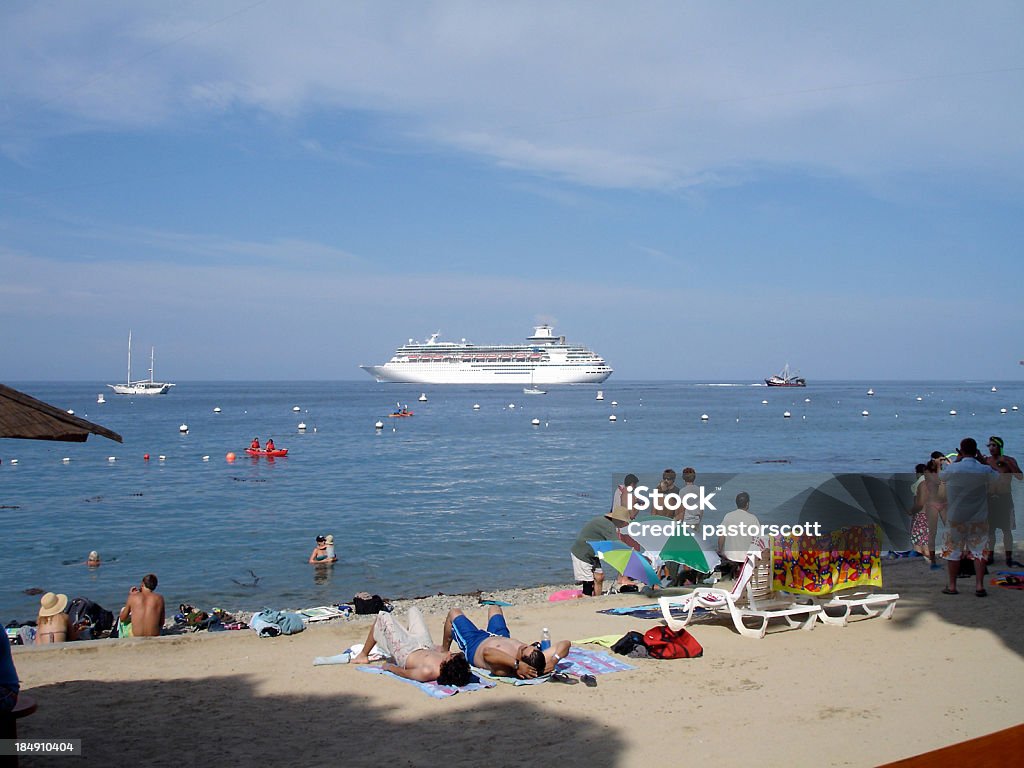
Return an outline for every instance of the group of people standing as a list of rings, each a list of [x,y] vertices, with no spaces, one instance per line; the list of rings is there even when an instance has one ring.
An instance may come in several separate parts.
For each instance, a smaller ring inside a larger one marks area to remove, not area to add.
[[[987,442],[988,456],[982,454],[974,437],[964,437],[952,459],[936,451],[928,462],[917,466],[918,478],[912,487],[914,494],[911,533],[914,548],[929,558],[932,569],[939,570],[938,557],[946,561],[948,581],[944,594],[957,594],[956,582],[962,558],[973,560],[976,583],[976,596],[983,597],[987,594],[983,582],[985,565],[995,563],[996,531],[1001,531],[1006,567],[1022,567],[1014,558],[1012,530],[1015,524],[1011,482],[1024,480],[1024,476],[1015,458],[1004,453],[1004,440],[992,435]],[[940,522],[944,532],[941,546],[936,550]]]

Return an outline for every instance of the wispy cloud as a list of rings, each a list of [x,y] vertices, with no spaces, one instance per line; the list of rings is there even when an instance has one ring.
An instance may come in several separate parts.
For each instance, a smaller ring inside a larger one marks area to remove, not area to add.
[[[21,138],[38,129],[66,131],[188,123],[237,110],[256,110],[285,121],[322,111],[347,110],[400,118],[410,133],[488,159],[501,166],[599,187],[656,188],[714,183],[763,166],[815,169],[862,178],[927,168],[964,168],[997,163],[1016,177],[1024,170],[1024,103],[1015,97],[1024,81],[1019,34],[1024,15],[1019,3],[988,2],[967,15],[960,4],[874,2],[852,6],[645,3],[628,7],[587,3],[486,5],[474,3],[388,3],[302,4],[286,9],[274,3],[214,2],[166,11],[151,5],[100,2],[77,6],[22,5],[0,11],[7,34],[0,67],[12,110],[3,121],[0,132]]]

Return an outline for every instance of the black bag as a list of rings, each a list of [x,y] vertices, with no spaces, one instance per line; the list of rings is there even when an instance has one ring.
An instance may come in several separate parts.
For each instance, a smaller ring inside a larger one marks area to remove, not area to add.
[[[630,631],[616,642],[610,649],[619,655],[628,655],[636,646],[645,646],[643,633],[635,631]]]
[[[84,621],[88,624],[89,633],[93,639],[103,632],[110,630],[114,624],[114,617],[112,612],[104,609],[98,604],[83,597],[76,597],[69,603],[67,610],[70,625],[75,626]]]
[[[353,601],[355,612],[356,614],[365,615],[376,614],[380,612],[389,610],[384,601],[379,595],[370,595],[364,592],[354,596]]]

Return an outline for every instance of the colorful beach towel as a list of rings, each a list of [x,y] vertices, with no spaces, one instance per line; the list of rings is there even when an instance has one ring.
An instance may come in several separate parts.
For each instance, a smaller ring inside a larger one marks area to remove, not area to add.
[[[631,670],[637,668],[621,660],[604,651],[584,649],[573,646],[570,650],[568,655],[556,665],[556,671],[577,675],[591,674],[598,675]]]
[[[991,585],[1011,589],[1024,590],[1024,571],[1000,571],[991,581]]]
[[[773,589],[808,595],[822,595],[859,586],[882,586],[881,559],[881,528],[875,524],[842,528],[820,536],[777,536],[773,538],[772,554],[773,570]]]
[[[399,681],[410,684],[418,688],[432,698],[441,699],[449,697],[461,692],[471,692],[495,687],[496,683],[492,681],[473,677],[470,683],[461,687],[446,685],[441,685],[436,682],[419,682],[402,677],[378,667],[360,666],[359,671],[391,677]]]

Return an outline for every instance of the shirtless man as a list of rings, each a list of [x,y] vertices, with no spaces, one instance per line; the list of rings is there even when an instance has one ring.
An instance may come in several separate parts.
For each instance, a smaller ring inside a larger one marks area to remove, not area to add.
[[[446,618],[442,648],[449,649],[453,638],[472,665],[488,670],[497,675],[529,679],[553,672],[557,663],[567,655],[571,644],[565,640],[555,643],[545,651],[541,651],[538,644],[527,644],[511,638],[500,607],[490,606],[486,631],[479,629],[458,609],[452,609]]]
[[[361,652],[350,660],[352,664],[365,664],[369,662],[369,654],[376,645],[384,655],[394,659],[395,663],[384,663],[383,669],[401,677],[421,682],[437,681],[441,685],[465,686],[471,681],[471,673],[468,661],[460,652],[453,653],[434,644],[421,612],[414,606],[408,610],[408,629],[402,626],[390,612],[380,612],[370,630]]]
[[[121,622],[131,623],[131,637],[150,637],[159,635],[164,624],[165,618],[164,598],[155,592],[158,582],[156,574],[147,574],[142,580],[141,587],[131,587],[125,606],[120,610],[119,618]]]
[[[988,510],[989,531],[988,544],[989,553],[988,562],[992,564],[996,540],[996,530],[1001,529],[1003,533],[1003,540],[1007,567],[1018,567],[1022,565],[1013,559],[1013,542],[1012,529],[1015,523],[1012,490],[1010,486],[1012,479],[1023,480],[1024,476],[1016,459],[1003,453],[1004,443],[1003,439],[997,436],[990,436],[987,446],[990,454],[985,461],[1000,475],[989,485]]]

